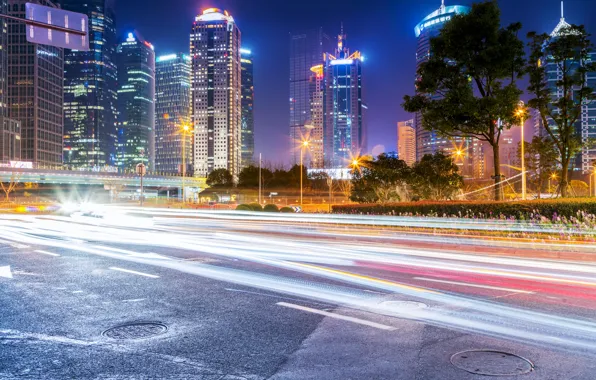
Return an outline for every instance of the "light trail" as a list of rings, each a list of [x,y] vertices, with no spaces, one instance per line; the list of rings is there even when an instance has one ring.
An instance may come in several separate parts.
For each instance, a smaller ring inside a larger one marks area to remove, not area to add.
[[[391,316],[418,320],[436,325],[513,339],[526,339],[534,342],[596,352],[596,321],[560,312],[531,310],[510,300],[490,299],[478,294],[476,289],[514,292],[529,297],[540,310],[541,297],[557,294],[557,287],[571,298],[596,297],[596,265],[487,255],[481,251],[465,252],[467,245],[462,244],[462,252],[454,253],[431,249],[413,249],[353,239],[347,244],[344,233],[370,234],[378,243],[391,234],[376,227],[357,224],[358,217],[298,216],[287,217],[252,215],[248,217],[231,212],[155,211],[156,218],[150,223],[138,224],[136,219],[147,219],[153,210],[118,209],[119,214],[130,212],[125,219],[113,223],[113,218],[100,218],[90,221],[85,218],[18,216],[0,217],[0,244],[22,244],[46,252],[65,250],[80,256],[96,256],[163,269],[162,277],[115,267],[111,269],[172,281],[181,273],[325,303]],[[410,310],[385,302],[397,299],[413,300],[428,303],[430,308]],[[327,232],[320,234],[322,220],[331,225],[341,220],[343,233]],[[215,265],[193,262],[184,259],[204,255],[223,259]],[[466,289],[445,291],[439,288],[453,284]],[[268,233],[275,229],[276,235],[257,235],[260,229]],[[417,285],[421,277],[429,283],[429,287]],[[504,286],[495,285],[492,279],[498,279]],[[469,243],[470,239],[461,238],[462,242]],[[425,274],[411,276],[408,272]],[[509,223],[496,223],[505,227]]]

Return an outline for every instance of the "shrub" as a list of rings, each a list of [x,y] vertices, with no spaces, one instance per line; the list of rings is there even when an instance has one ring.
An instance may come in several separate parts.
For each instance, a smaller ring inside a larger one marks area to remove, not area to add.
[[[503,218],[523,220],[532,218],[538,215],[552,220],[563,217],[567,218],[576,217],[580,214],[591,214],[596,215],[596,199],[570,198],[566,199],[548,199],[514,202],[477,201],[473,202],[458,201],[450,202],[415,202],[384,204],[362,204],[336,205],[332,206],[332,213],[344,214],[403,215],[443,217],[490,218]]]
[[[264,206],[263,211],[268,212],[279,212],[279,208],[274,204],[268,204]]]
[[[250,205],[246,204],[241,204],[236,207],[237,212],[238,211],[252,211],[252,207]]]
[[[294,209],[290,207],[282,207],[279,211],[283,213],[295,213]]]
[[[252,211],[263,211],[263,210],[262,206],[258,203],[252,203],[247,206],[251,207]]]

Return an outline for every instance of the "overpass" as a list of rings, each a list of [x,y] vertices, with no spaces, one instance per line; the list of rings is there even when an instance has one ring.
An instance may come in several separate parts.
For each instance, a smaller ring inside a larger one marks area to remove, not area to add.
[[[0,182],[8,182],[15,181],[23,183],[55,184],[70,185],[87,185],[137,187],[140,186],[140,177],[135,174],[129,174],[83,171],[67,170],[34,169],[22,168],[0,167]],[[182,188],[183,178],[179,176],[169,176],[147,175],[143,178],[143,186],[164,189],[178,189]],[[183,185],[187,188],[196,188],[202,190],[208,187],[206,184],[206,178],[185,177]]]

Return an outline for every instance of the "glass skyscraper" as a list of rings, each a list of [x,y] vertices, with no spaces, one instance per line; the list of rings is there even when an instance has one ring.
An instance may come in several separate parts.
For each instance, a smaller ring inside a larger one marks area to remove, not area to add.
[[[352,52],[344,45],[345,37],[343,31],[338,37],[338,46],[334,53],[325,55],[324,74],[325,78],[324,101],[324,122],[323,127],[324,149],[324,163],[334,168],[343,168],[348,166],[353,159],[360,156],[365,149],[365,142],[366,138],[364,126],[363,113],[364,109],[362,91],[362,63],[363,59],[359,51]]]
[[[119,44],[117,48],[116,61],[118,69],[118,95],[117,108],[118,116],[117,120],[118,132],[118,166],[124,170],[133,170],[138,163],[144,163],[151,170],[155,170],[155,55],[153,46],[135,33],[129,33],[126,39]]]
[[[182,173],[182,158],[183,150],[185,156],[184,163],[187,167],[185,173],[189,173],[188,167],[191,163],[192,151],[192,138],[190,128],[191,88],[190,82],[191,78],[191,57],[186,54],[173,54],[157,57],[156,62],[156,151],[155,168],[156,172],[177,173]],[[187,131],[183,130],[184,125],[188,127]]]
[[[96,168],[115,167],[117,138],[116,119],[117,84],[117,70],[114,62],[117,42],[114,14],[111,0],[62,0],[62,8],[67,10],[85,14],[89,17],[90,51],[81,51],[65,50],[64,114],[64,161],[66,165],[76,168]]]
[[[247,49],[240,49],[241,57],[241,68],[242,72],[241,76],[242,86],[242,156],[242,166],[244,167],[249,165],[254,162],[254,95],[253,72],[253,59],[252,52]]]
[[[300,147],[301,139],[307,137],[312,129],[313,117],[311,113],[312,95],[315,89],[315,84],[312,80],[312,75],[311,68],[318,65],[322,64],[324,60],[323,54],[333,51],[333,44],[331,38],[320,28],[291,34],[289,43],[290,49],[290,95],[289,99],[290,117],[290,141],[293,154],[293,163],[298,165],[300,158]]]
[[[33,44],[26,41],[25,23],[8,21],[8,89],[6,102],[8,106],[9,117],[21,122],[21,160],[30,161],[42,166],[56,167],[62,165],[63,140],[63,115],[64,58],[63,49],[44,45]],[[8,15],[25,18],[25,5],[29,0],[8,0]],[[36,0],[38,4],[50,7],[56,7],[55,3],[48,0]]]
[[[575,162],[572,161],[571,169],[575,170],[584,174],[592,174],[596,163],[596,148],[592,142],[596,139],[596,104],[592,103],[582,105],[581,114],[575,125],[576,133],[580,138],[584,145],[581,151],[576,157]],[[557,100],[564,95],[563,89],[557,85],[557,82],[562,79],[563,74],[559,65],[554,62],[547,61],[546,66],[548,85],[553,100]],[[565,20],[563,12],[563,4],[561,4],[561,19],[551,34],[551,38],[556,38],[563,33],[564,29],[570,26]],[[589,72],[587,78],[588,85],[593,89],[596,89],[596,72]],[[569,63],[572,71],[581,64],[580,62],[574,61]],[[589,58],[592,62],[596,62],[596,52],[591,52]],[[547,135],[546,130],[541,129],[539,135]],[[547,120],[549,124],[554,122],[551,120]]]
[[[227,169],[236,179],[239,174],[241,166],[241,122],[242,114],[241,97],[241,59],[240,55],[241,33],[233,18],[228,12],[209,7],[196,17],[191,29],[192,85],[192,121],[195,135],[194,146],[194,176],[205,177],[215,169]]]
[[[463,174],[467,176],[472,176],[472,163],[475,152],[473,152],[473,145],[469,138],[460,138],[450,139],[439,135],[433,131],[426,130],[423,126],[422,118],[421,114],[417,113],[414,118],[416,138],[416,159],[419,161],[425,154],[433,154],[441,151],[448,155],[457,150],[465,152],[456,162],[461,169]],[[418,70],[423,62],[429,61],[430,53],[430,39],[438,35],[444,24],[448,21],[455,15],[468,13],[471,9],[466,6],[455,5],[446,7],[443,3],[440,8],[425,17],[415,28],[415,34],[418,41],[416,55],[416,69]]]

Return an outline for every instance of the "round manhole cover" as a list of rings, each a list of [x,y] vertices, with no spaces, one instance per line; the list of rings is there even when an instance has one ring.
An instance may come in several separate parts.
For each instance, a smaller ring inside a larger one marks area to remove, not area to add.
[[[412,301],[385,301],[380,304],[396,309],[397,310],[412,310],[423,309],[428,307],[428,305],[420,302]]]
[[[469,350],[454,354],[451,358],[451,363],[455,366],[470,373],[481,375],[494,376],[512,376],[526,374],[534,370],[534,364],[529,360],[517,355],[505,352],[493,350]]]
[[[111,328],[101,334],[110,338],[122,340],[129,339],[140,339],[147,338],[162,334],[167,331],[167,326],[158,322],[136,322],[122,325]]]

